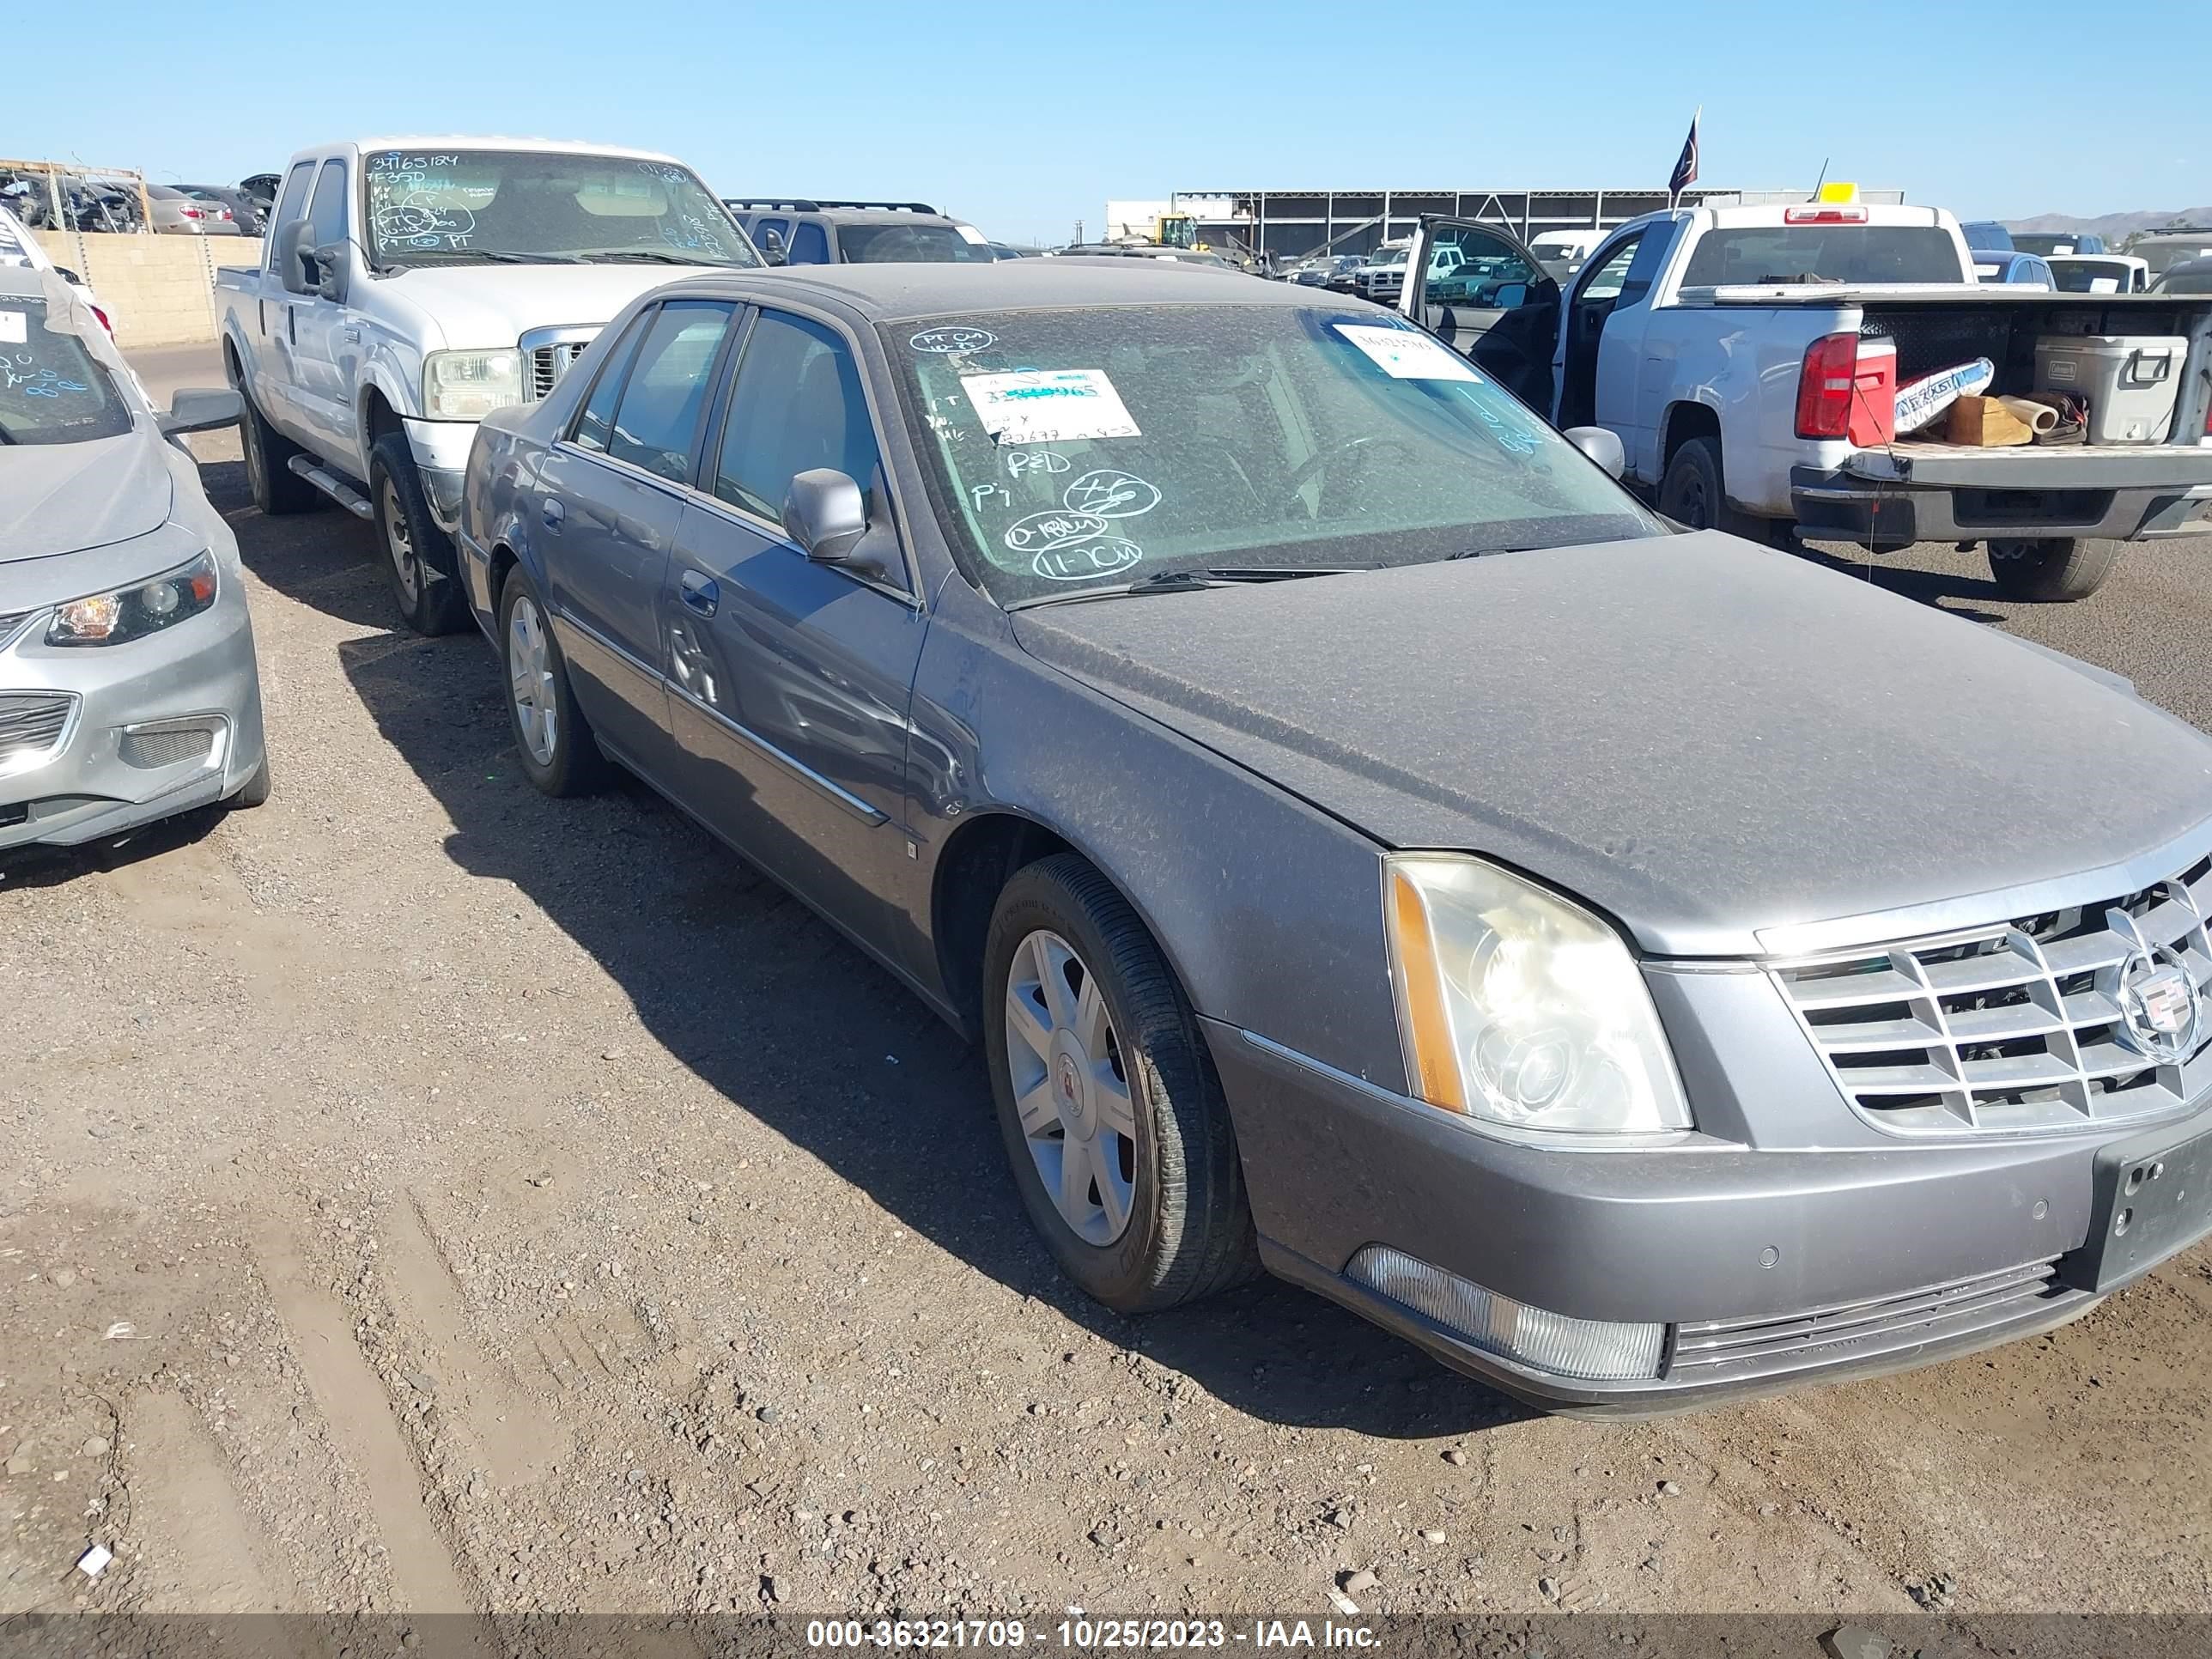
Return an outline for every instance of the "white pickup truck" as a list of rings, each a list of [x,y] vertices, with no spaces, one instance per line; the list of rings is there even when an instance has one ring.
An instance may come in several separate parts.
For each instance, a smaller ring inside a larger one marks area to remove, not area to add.
[[[377,527],[394,597],[407,623],[427,635],[458,629],[470,619],[452,544],[468,453],[483,414],[543,398],[603,325],[634,298],[690,266],[757,266],[761,258],[727,211],[690,169],[665,155],[532,139],[401,137],[332,143],[297,152],[289,164],[271,216],[261,268],[219,270],[216,280],[228,376],[246,398],[242,443],[253,501],[266,514],[300,512],[331,499]]]
[[[2068,294],[1973,283],[1970,251],[1951,215],[1923,207],[1822,201],[1656,212],[1614,228],[1561,289],[1526,247],[1495,225],[1425,218],[1408,260],[1419,269],[1448,243],[1462,254],[1454,279],[1399,296],[1398,308],[1474,359],[1563,428],[1597,426],[1620,439],[1626,476],[1675,520],[1786,544],[1800,535],[1887,550],[1920,540],[1986,543],[1994,579],[2008,595],[2046,600],[2084,598],[2110,574],[2119,542],[2212,533],[2212,297]],[[1905,386],[1937,372],[1987,358],[1996,394],[2043,391],[2038,349],[2067,337],[2124,360],[2129,393],[2162,410],[2154,430],[2132,430],[2071,446],[1969,447],[1947,442],[1943,422],[1881,442],[1868,438],[1870,374]]]

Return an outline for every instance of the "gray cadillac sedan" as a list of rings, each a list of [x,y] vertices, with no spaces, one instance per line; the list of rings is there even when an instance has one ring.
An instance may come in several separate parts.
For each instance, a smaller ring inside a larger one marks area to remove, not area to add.
[[[1522,1399],[1555,1408],[1639,1412],[1956,1355],[2074,1317],[2212,1226],[2212,743],[2099,671],[1722,534],[1674,534],[1607,477],[1604,442],[1558,434],[1429,335],[1313,289],[1127,261],[733,272],[664,287],[611,324],[551,395],[485,422],[466,478],[464,570],[476,615],[500,653],[522,767],[550,794],[587,790],[616,760],[780,879],[981,1046],[1021,1198],[1072,1279],[1118,1310],[1162,1309],[1271,1268]]]
[[[237,421],[235,392],[179,392],[169,414],[156,414],[90,308],[51,269],[0,269],[0,851],[27,844],[73,845],[111,838],[213,802],[258,805],[270,788],[254,644],[234,538],[203,490],[195,461],[173,438]]]

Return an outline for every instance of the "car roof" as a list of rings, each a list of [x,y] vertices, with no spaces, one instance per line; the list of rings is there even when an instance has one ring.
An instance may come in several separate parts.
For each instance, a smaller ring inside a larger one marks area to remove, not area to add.
[[[379,150],[464,150],[523,151],[594,155],[686,165],[671,155],[621,146],[541,137],[444,134],[441,135],[384,136],[333,142],[300,152],[304,155],[337,149],[349,143],[364,153]]]
[[[757,293],[765,285],[792,289],[798,295],[839,301],[873,321],[888,321],[976,312],[1205,303],[1310,307],[1319,303],[1312,290],[1264,282],[1240,272],[1184,262],[1164,266],[1155,260],[1055,258],[973,263],[916,263],[788,266],[686,281],[686,291],[740,289]]]

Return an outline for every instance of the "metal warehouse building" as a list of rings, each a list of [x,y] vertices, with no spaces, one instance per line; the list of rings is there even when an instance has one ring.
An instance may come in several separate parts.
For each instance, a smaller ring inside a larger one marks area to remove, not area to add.
[[[1324,250],[1362,254],[1383,241],[1410,235],[1420,214],[1436,214],[1504,224],[1526,239],[1545,230],[1609,227],[1668,205],[1664,189],[1566,189],[1303,191],[1178,191],[1169,199],[1109,201],[1104,237],[1145,236],[1158,215],[1172,212],[1191,215],[1200,240],[1236,243],[1291,258]],[[1683,194],[1686,204],[1807,198],[1807,191],[1749,191],[1692,189]],[[1903,200],[1902,191],[1862,191],[1867,200]]]

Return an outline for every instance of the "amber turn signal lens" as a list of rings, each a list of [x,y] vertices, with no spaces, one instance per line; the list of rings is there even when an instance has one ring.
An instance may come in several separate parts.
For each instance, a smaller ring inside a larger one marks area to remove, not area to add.
[[[1402,870],[1391,872],[1394,921],[1394,964],[1405,1026],[1409,1040],[1416,1091],[1424,1101],[1445,1109],[1465,1113],[1467,1103],[1454,1044],[1424,896]]]

